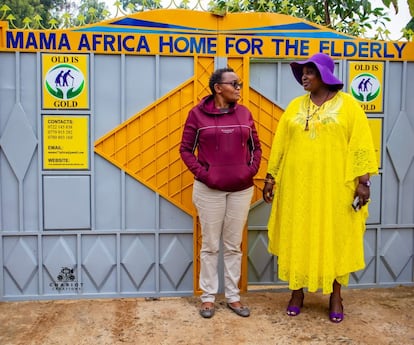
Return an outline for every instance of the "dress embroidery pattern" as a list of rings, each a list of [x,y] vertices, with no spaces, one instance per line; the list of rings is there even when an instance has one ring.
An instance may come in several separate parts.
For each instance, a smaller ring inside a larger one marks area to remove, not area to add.
[[[318,135],[318,133],[322,126],[327,125],[333,123],[337,124],[338,122],[337,118],[341,104],[340,98],[336,94],[333,98],[325,102],[320,106],[318,106],[311,101],[310,97],[305,97],[300,105],[299,110],[294,121],[303,128],[307,131],[309,131],[309,137],[314,140]]]

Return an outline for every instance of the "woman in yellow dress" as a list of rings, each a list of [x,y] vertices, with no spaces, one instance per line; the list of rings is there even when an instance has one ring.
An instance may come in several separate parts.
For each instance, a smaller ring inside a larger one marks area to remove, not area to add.
[[[326,54],[319,53],[304,61],[290,63],[294,76],[308,93],[291,101],[281,118],[273,141],[262,198],[268,203],[273,203],[268,223],[269,252],[278,256],[278,273],[281,280],[288,281],[292,294],[286,313],[291,316],[299,315],[304,299],[304,287],[311,293],[321,289],[324,294],[330,294],[329,317],[332,322],[341,322],[344,318],[340,286],[348,284],[350,273],[365,268],[363,238],[370,194],[370,175],[377,173],[378,166],[367,117],[361,107],[351,95],[341,91],[343,83],[334,76],[334,61]],[[351,205],[357,196],[356,205]]]

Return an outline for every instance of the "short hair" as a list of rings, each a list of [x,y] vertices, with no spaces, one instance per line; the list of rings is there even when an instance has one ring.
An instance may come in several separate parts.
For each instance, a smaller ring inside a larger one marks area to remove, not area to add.
[[[214,96],[216,92],[215,91],[214,86],[216,83],[220,83],[222,80],[222,75],[227,72],[234,72],[234,70],[232,68],[228,67],[224,68],[221,68],[216,70],[211,76],[209,82],[209,87],[211,91],[211,92]]]

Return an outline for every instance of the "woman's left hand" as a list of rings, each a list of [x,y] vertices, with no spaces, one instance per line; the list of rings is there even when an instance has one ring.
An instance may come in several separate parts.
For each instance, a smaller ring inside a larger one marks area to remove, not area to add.
[[[354,197],[358,196],[359,198],[359,203],[360,207],[361,207],[367,204],[370,200],[370,190],[369,186],[364,185],[366,184],[359,183],[355,192]]]

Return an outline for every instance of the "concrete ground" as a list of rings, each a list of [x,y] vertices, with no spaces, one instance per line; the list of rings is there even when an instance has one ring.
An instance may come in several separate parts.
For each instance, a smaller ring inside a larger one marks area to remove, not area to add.
[[[242,301],[251,308],[251,317],[241,318],[227,308],[223,296],[219,295],[216,302],[216,313],[212,319],[202,319],[198,314],[199,298],[193,297],[161,298],[157,300],[148,300],[141,298],[15,302],[0,302],[0,345],[7,345],[87,345],[137,344],[162,345],[224,345],[315,344],[362,344],[389,345],[414,344],[414,286],[401,286],[392,288],[360,289],[343,289],[345,320],[339,324],[331,323],[328,318],[328,296],[317,293],[307,293],[301,314],[296,317],[286,316],[285,309],[291,293],[278,289],[271,291],[255,290],[242,295]]]

